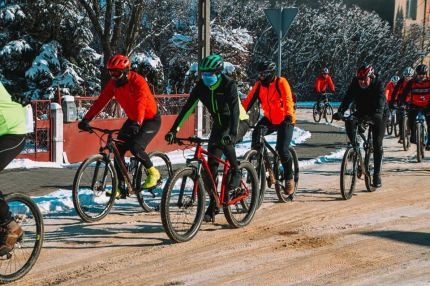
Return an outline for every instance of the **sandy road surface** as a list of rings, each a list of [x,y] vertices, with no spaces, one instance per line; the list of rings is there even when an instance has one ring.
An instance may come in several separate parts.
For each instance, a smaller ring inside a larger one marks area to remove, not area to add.
[[[284,204],[276,203],[272,190],[251,224],[243,229],[230,229],[221,214],[214,225],[207,223],[191,242],[172,245],[163,231],[158,214],[145,214],[136,209],[117,209],[101,222],[92,224],[81,223],[78,217],[59,217],[46,219],[46,241],[40,258],[33,270],[14,285],[260,285],[430,285],[430,157],[423,163],[415,163],[413,147],[409,152],[403,152],[394,138],[386,141],[383,181],[383,188],[373,193],[365,192],[364,180],[358,182],[356,195],[349,201],[342,200],[339,191],[339,177],[340,161],[304,169],[301,174],[300,191],[294,203]],[[309,113],[301,113],[302,118],[309,117]]]

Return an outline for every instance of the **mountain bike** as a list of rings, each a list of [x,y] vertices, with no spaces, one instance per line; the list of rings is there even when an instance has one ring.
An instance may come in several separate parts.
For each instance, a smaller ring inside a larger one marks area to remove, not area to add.
[[[264,137],[267,131],[267,127],[262,125],[260,126],[250,126],[250,128],[256,129],[258,141],[255,146],[255,148],[246,152],[244,156],[244,160],[251,162],[254,166],[256,170],[259,182],[260,191],[260,195],[258,203],[258,207],[260,207],[263,201],[266,190],[266,185],[270,188],[274,186],[279,201],[284,202],[291,201],[293,197],[285,193],[285,177],[283,165],[281,163],[280,157],[277,151],[268,143]],[[297,155],[295,149],[290,145],[289,150],[292,160],[294,187],[294,195],[297,190],[299,178],[299,164]]]
[[[38,258],[42,247],[44,236],[44,225],[42,215],[37,205],[26,195],[17,193],[4,195],[4,198],[9,207],[12,217],[21,227],[23,231],[23,234],[17,241],[14,248],[4,256],[0,256],[0,283],[6,283],[18,280],[28,273],[32,269]]]
[[[116,198],[116,190],[118,187],[118,175],[112,161],[113,158],[118,164],[125,181],[126,187],[126,191],[125,198],[135,194],[142,209],[147,212],[158,211],[160,207],[161,196],[164,186],[172,174],[172,168],[170,160],[164,153],[158,152],[152,152],[148,154],[154,165],[160,172],[161,177],[156,186],[149,189],[143,189],[142,185],[145,179],[146,174],[144,166],[132,157],[128,165],[121,157],[116,144],[124,144],[122,140],[113,138],[113,134],[119,133],[119,130],[99,129],[101,128],[91,127],[91,132],[97,131],[105,134],[100,136],[96,134],[105,144],[99,148],[99,154],[90,156],[82,162],[76,173],[74,178],[72,194],[74,206],[79,216],[86,222],[93,222],[101,220],[110,212]],[[107,135],[107,140],[102,139],[104,135]]]
[[[373,126],[371,121],[356,118],[353,114],[343,118],[344,121],[357,119],[359,120],[358,125],[355,131],[355,142],[350,142],[344,154],[341,165],[340,186],[342,197],[346,200],[351,198],[355,189],[356,179],[361,178],[364,174],[365,183],[367,191],[373,192],[377,189],[373,185],[373,174],[374,168],[373,151],[372,130]],[[361,137],[362,143],[358,142]],[[366,134],[366,128],[367,130],[367,137]],[[364,153],[364,159],[363,156],[363,151]]]
[[[333,94],[331,93],[322,93],[321,96],[325,97],[318,103],[318,102],[314,104],[313,109],[313,117],[315,122],[320,122],[322,116],[328,124],[333,122],[333,109],[328,99],[328,96]]]
[[[238,188],[227,192],[227,187],[230,176],[229,172],[230,166],[229,161],[221,159],[211,154],[201,146],[210,140],[197,137],[189,137],[187,138],[176,138],[175,142],[181,145],[186,144],[192,146],[196,146],[193,158],[187,160],[187,166],[179,169],[175,171],[165,188],[162,196],[161,209],[161,218],[164,229],[169,238],[176,242],[183,242],[191,240],[197,233],[202,223],[205,210],[205,193],[210,194],[215,200],[218,208],[222,207],[224,215],[229,225],[235,228],[243,227],[249,224],[253,218],[257,207],[259,194],[258,181],[257,175],[254,168],[251,163],[243,161],[238,165],[242,175],[241,183]],[[223,166],[221,175],[211,173],[206,157],[215,160]]]
[[[425,114],[424,114],[422,109],[419,109],[414,123],[415,124],[415,128],[417,151],[417,162],[421,162],[425,155],[425,148],[428,141],[428,131],[426,127],[426,119]]]

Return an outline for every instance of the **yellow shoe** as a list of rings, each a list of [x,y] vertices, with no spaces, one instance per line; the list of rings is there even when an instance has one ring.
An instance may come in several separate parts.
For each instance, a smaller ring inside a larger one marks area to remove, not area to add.
[[[142,187],[144,189],[148,189],[156,186],[161,176],[158,170],[153,166],[154,167],[149,168],[146,173],[147,173],[147,176],[145,181]]]

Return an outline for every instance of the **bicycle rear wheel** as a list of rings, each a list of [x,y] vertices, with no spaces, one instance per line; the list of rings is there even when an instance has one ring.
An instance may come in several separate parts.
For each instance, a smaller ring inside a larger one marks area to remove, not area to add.
[[[117,184],[117,175],[112,163],[104,159],[102,155],[98,154],[90,157],[85,160],[78,169],[74,179],[72,194],[74,207],[79,216],[86,222],[94,222],[103,219],[110,211],[113,206],[115,200]],[[110,190],[110,195],[105,192]]]
[[[285,203],[291,201],[291,197],[285,192],[285,177],[283,165],[281,163],[279,159],[275,161],[277,161],[277,165],[275,171],[275,176],[277,181],[275,187],[276,193],[279,200],[280,201]],[[290,155],[292,159],[292,163],[294,184],[294,194],[296,193],[298,188],[299,174],[299,165],[298,158],[296,152],[294,148],[290,147],[289,149]]]
[[[402,125],[402,135],[401,133],[403,147],[404,151],[407,151],[409,149],[410,145],[409,131],[408,124],[408,120],[406,116],[404,115],[403,114],[401,123]]]
[[[374,163],[373,148],[367,148],[365,155],[365,159],[364,161],[366,173],[365,174],[365,183],[367,191],[372,192],[376,191],[378,189],[377,188],[373,186],[374,165]]]
[[[205,192],[203,188],[203,183],[201,178],[197,179],[196,169],[191,167],[186,167],[176,170],[167,185],[162,195],[161,206],[161,218],[164,229],[169,238],[176,242],[183,242],[191,240],[197,233],[203,221],[205,202]]]
[[[318,110],[318,105],[316,102],[313,107],[313,115],[314,121],[318,123],[321,119],[321,115],[322,115],[320,110]]]
[[[19,238],[15,245],[14,249],[4,256],[0,257],[0,283],[8,283],[19,279],[29,272],[36,262],[40,253],[42,247],[44,236],[44,229],[43,218],[37,205],[28,197],[22,194],[10,194],[5,196],[5,200],[8,205],[13,218],[21,227],[24,233],[21,238]]]
[[[393,129],[395,137],[399,137],[400,135],[400,129],[398,117],[397,113],[394,113],[393,118]]]
[[[148,154],[154,166],[157,168],[161,175],[160,180],[156,186],[150,190],[142,190],[141,187],[144,182],[146,178],[146,170],[144,166],[140,163],[136,173],[133,177],[135,182],[133,184],[138,191],[137,196],[138,202],[145,212],[159,211],[160,207],[161,199],[164,188],[166,185],[173,172],[171,163],[167,155],[161,152],[152,152]]]
[[[237,228],[243,227],[249,224],[254,216],[256,210],[259,203],[259,187],[257,175],[254,166],[250,162],[242,161],[239,166],[242,176],[240,187],[236,190],[233,191],[237,193],[236,199],[229,200],[229,198],[226,194],[223,208],[224,214],[228,222],[232,227]],[[242,198],[239,201],[237,198]]]
[[[358,169],[358,155],[352,147],[349,147],[345,152],[343,158],[341,166],[340,180],[340,184],[341,194],[343,199],[347,200],[351,198],[355,189],[356,182]]]
[[[244,158],[245,161],[248,161],[253,165],[256,170],[257,177],[259,181],[259,197],[258,208],[263,204],[264,198],[266,190],[266,170],[264,162],[259,163],[259,158],[257,150],[250,150],[245,153]],[[262,157],[261,160],[263,160]]]
[[[333,112],[334,114],[332,106],[328,103],[327,102],[324,106],[324,117],[327,123],[332,123],[333,121]]]
[[[393,119],[391,119],[389,123],[386,125],[386,129],[387,135],[391,135],[393,132],[394,127],[393,124]]]

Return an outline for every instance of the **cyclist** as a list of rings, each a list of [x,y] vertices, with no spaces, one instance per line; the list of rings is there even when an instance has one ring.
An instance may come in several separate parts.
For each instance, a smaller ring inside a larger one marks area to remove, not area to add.
[[[213,120],[208,146],[208,152],[220,158],[223,152],[231,165],[231,178],[228,183],[227,190],[229,192],[239,186],[241,176],[234,146],[238,134],[239,116],[239,101],[236,83],[230,78],[222,73],[224,65],[223,58],[217,54],[212,54],[202,59],[198,67],[201,74],[201,79],[192,90],[188,99],[175,121],[169,132],[165,136],[165,140],[170,144],[174,143],[178,131],[197,105],[199,99],[209,111]],[[205,213],[204,220],[207,222],[213,221],[215,215],[219,212],[215,199],[209,191],[211,197],[209,206]],[[208,162],[211,173],[216,176],[219,163],[215,160],[209,157]],[[204,177],[206,182],[208,178]],[[206,186],[211,185],[206,183]]]
[[[286,78],[282,77],[276,77],[276,64],[270,61],[265,61],[257,65],[258,76],[258,80],[253,87],[246,98],[242,103],[246,110],[248,111],[255,101],[259,99],[264,112],[264,116],[257,124],[257,126],[263,125],[267,127],[267,131],[266,135],[277,131],[277,135],[276,150],[278,151],[285,173],[285,191],[291,201],[294,196],[294,185],[292,163],[292,159],[289,148],[293,135],[296,118],[295,106],[292,93],[291,88]],[[258,139],[255,129],[252,135],[252,148],[254,148]]]
[[[317,98],[317,108],[319,111],[320,107],[320,102],[322,98],[322,93],[326,93],[327,87],[328,87],[331,92],[334,93],[335,91],[335,87],[332,79],[329,73],[329,68],[325,67],[321,70],[321,74],[317,76],[317,77],[314,84],[314,91]]]
[[[78,126],[81,130],[87,131],[91,130],[89,123],[104,107],[114,96],[115,98],[126,114],[128,118],[123,125],[117,137],[125,143],[121,144],[117,144],[118,150],[123,158],[128,149],[144,166],[147,171],[147,176],[142,189],[149,189],[155,186],[160,178],[160,173],[153,165],[145,149],[160,129],[161,119],[154,96],[150,90],[146,80],[140,75],[130,70],[131,65],[127,56],[119,54],[111,57],[107,63],[107,69],[111,78],[103,89],[100,95],[91,107]],[[119,187],[116,191],[117,198],[125,198],[127,193],[124,180],[117,161],[115,165],[119,179]]]
[[[421,64],[416,67],[416,74],[415,78],[409,81],[405,87],[399,99],[400,102],[406,102],[406,98],[409,97],[410,98],[408,114],[408,118],[412,119],[416,118],[419,109],[424,109],[426,119],[427,127],[430,127],[430,79],[428,76],[428,65]],[[415,124],[415,120],[409,120],[409,127],[411,131],[410,143],[416,143]],[[430,150],[430,142],[427,141],[426,150]]]
[[[25,143],[26,126],[25,123],[25,112],[23,107],[18,103],[13,102],[10,95],[0,81],[0,172],[23,150]],[[17,240],[23,235],[23,231],[19,224],[15,222],[12,217],[7,203],[5,201],[1,192],[0,193],[0,257],[10,252],[13,248]]]
[[[356,142],[356,129],[358,126],[358,119],[365,119],[373,124],[373,129],[374,163],[373,185],[378,188],[382,186],[380,174],[383,154],[383,142],[385,131],[386,116],[387,112],[386,107],[386,99],[382,83],[376,76],[372,65],[364,64],[358,70],[356,76],[352,81],[338,110],[333,116],[334,120],[339,120],[343,117],[343,113],[347,110],[350,104],[354,101],[356,110],[354,114],[355,119],[345,121],[346,131],[350,142]]]
[[[384,90],[387,101],[387,102],[391,102],[392,96],[394,89],[398,82],[399,82],[400,78],[399,76],[393,76],[390,80],[385,87],[385,90]]]

